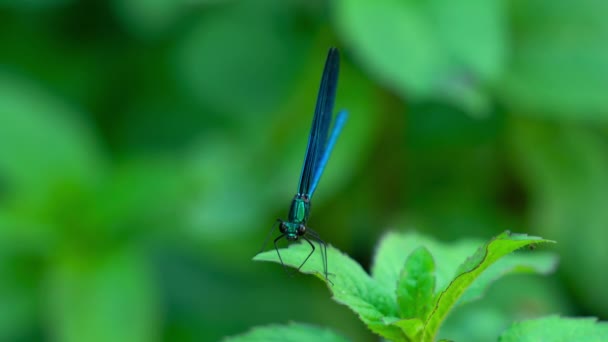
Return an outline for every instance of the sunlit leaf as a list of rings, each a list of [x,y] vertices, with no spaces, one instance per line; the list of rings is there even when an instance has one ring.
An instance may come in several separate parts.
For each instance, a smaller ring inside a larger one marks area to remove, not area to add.
[[[504,256],[520,248],[532,244],[552,242],[538,237],[517,234],[503,233],[490,241],[484,246],[480,248],[463,263],[458,268],[457,275],[451,282],[447,288],[440,293],[435,308],[426,322],[424,334],[424,339],[431,339],[435,336],[440,325],[460,297],[473,282],[490,266]]]
[[[396,340],[404,338],[400,329],[384,321],[382,317],[389,316],[396,317],[398,311],[393,294],[378,286],[361,267],[361,266],[349,257],[333,247],[329,246],[327,252],[329,278],[331,282],[328,286],[333,295],[334,300],[345,305],[355,312],[372,331],[388,339]],[[298,268],[311,251],[311,247],[306,242],[289,245],[289,248],[279,250],[283,263],[291,267]],[[317,250],[300,270],[300,272],[312,274],[324,280],[323,261],[319,250],[321,246],[317,245]],[[281,262],[276,251],[271,250],[257,255],[254,260],[264,261]]]
[[[400,317],[405,318],[415,318],[426,319],[426,314],[429,312],[435,289],[435,266],[433,258],[429,251],[423,247],[419,247],[410,254],[401,273],[397,286],[397,300],[400,311]]]
[[[449,243],[441,243],[429,237],[413,232],[403,233],[391,232],[384,235],[376,251],[372,268],[372,277],[381,284],[395,293],[401,270],[409,255],[416,249],[423,246],[431,253],[435,262],[436,272],[436,288],[442,288],[448,284],[454,276],[457,269],[461,262],[469,255],[475,251],[481,243],[481,241],[471,240],[464,239],[460,241]]]
[[[423,319],[419,318],[415,318],[397,319],[396,318],[391,320],[387,320],[387,323],[389,323],[402,329],[405,335],[410,339],[405,341],[416,340],[420,338],[420,334],[424,327],[424,323]]]

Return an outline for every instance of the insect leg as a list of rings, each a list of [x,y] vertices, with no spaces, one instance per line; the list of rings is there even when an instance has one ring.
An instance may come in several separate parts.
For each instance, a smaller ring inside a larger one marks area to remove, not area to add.
[[[308,242],[312,249],[311,251],[302,263],[297,269],[299,271],[312,255],[316,249],[314,245],[306,236],[302,236],[303,239]]]
[[[277,219],[277,222],[274,224],[273,225],[269,231],[267,236],[265,240],[264,239],[264,243],[262,246],[262,247],[258,253],[258,254],[264,251],[265,248],[277,224],[278,224],[281,222],[280,219]]]

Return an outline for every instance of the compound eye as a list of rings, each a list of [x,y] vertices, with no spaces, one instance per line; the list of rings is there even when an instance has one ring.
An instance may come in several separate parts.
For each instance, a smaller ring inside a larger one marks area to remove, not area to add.
[[[287,227],[285,223],[283,222],[281,222],[279,228],[279,229],[281,233],[285,233],[287,229]]]
[[[306,230],[306,227],[302,224],[300,225],[299,226],[297,232],[300,236],[305,234]]]

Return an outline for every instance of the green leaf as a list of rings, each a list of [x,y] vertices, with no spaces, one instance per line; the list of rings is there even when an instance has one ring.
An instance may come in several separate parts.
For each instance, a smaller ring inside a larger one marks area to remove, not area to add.
[[[154,280],[148,265],[141,254],[134,250],[124,250],[110,253],[106,255],[80,254],[64,255],[51,265],[49,284],[50,296],[50,309],[48,319],[52,324],[54,339],[68,342],[85,341],[93,342],[100,341],[152,341],[158,338],[160,325],[158,311],[156,290],[153,285]]]
[[[423,247],[419,247],[413,252],[409,256],[401,273],[397,286],[397,300],[400,312],[400,317],[408,319],[413,318],[425,319],[430,310],[435,288],[435,266],[433,258],[429,251]]]
[[[507,72],[499,87],[502,97],[515,109],[526,115],[583,119],[600,119],[604,120],[608,118],[608,99],[605,95],[605,89],[608,89],[608,47],[605,43],[608,38],[608,23],[604,15],[608,9],[608,2],[592,0],[578,1],[574,7],[569,0],[518,0],[511,3],[511,22],[513,26],[513,55]]]
[[[370,278],[356,262],[332,247],[328,248],[329,278],[332,283],[329,287],[336,301],[346,305],[354,311],[371,330],[388,339],[395,340],[405,340],[414,339],[433,340],[439,326],[448,313],[467,288],[491,265],[510,252],[527,245],[551,242],[540,238],[523,235],[504,233],[493,239],[481,248],[475,250],[473,241],[458,242],[450,248],[414,233],[400,234],[394,232],[385,235],[376,254],[373,270],[374,277]],[[531,261],[515,258],[499,266],[483,284],[477,288],[471,298],[478,296],[489,283],[499,275],[509,272],[549,271],[555,266],[555,259],[549,255]],[[311,252],[309,244],[297,243],[279,251],[285,265],[298,268]],[[300,271],[304,273],[312,274],[325,281],[321,252],[316,250]],[[443,275],[444,279],[451,279],[440,287],[445,289],[437,297],[433,296],[432,276],[433,259],[437,260],[437,275],[451,272],[451,278]],[[253,260],[281,262],[276,252],[271,250],[257,255]],[[433,303],[434,300],[435,304],[430,315],[426,320],[418,318],[409,319],[398,318],[398,312],[405,316],[423,315],[429,310],[425,303]],[[466,251],[470,256],[464,263],[458,264],[454,261],[465,259]],[[418,284],[408,283],[408,277],[419,280]],[[412,307],[407,306],[408,302],[413,303]],[[436,250],[438,257],[431,253]],[[404,265],[403,270],[396,265]],[[441,269],[441,264],[447,265]]]
[[[241,335],[225,338],[224,342],[299,342],[319,341],[322,342],[344,342],[349,340],[346,338],[328,329],[320,328],[315,326],[299,323],[291,323],[287,325],[273,325],[262,327],[257,327],[248,332]]]
[[[335,11],[339,29],[369,71],[398,91],[404,97],[436,97],[455,101],[460,104],[470,105],[484,101],[480,91],[480,83],[496,78],[502,69],[505,52],[505,24],[501,2],[496,0],[467,0],[456,3],[448,0],[435,0],[424,2],[409,0],[404,1],[382,0],[373,2],[342,0],[336,2]]]
[[[409,340],[415,341],[419,339],[419,335],[422,331],[424,327],[424,321],[419,318],[414,318],[410,319],[401,319],[385,320],[392,325],[399,327],[404,333]]]
[[[374,332],[390,340],[403,340],[403,334],[399,328],[391,325],[383,320],[384,317],[396,317],[398,311],[393,292],[388,291],[371,279],[361,266],[349,257],[333,247],[328,246],[327,252],[329,279],[333,284],[328,286],[333,295],[334,300],[345,305],[355,312],[366,325]],[[289,248],[278,250],[285,265],[296,268],[300,266],[312,250],[307,243],[290,244]],[[325,281],[322,259],[318,244],[316,250],[299,272],[315,275]],[[281,263],[276,251],[271,250],[255,255],[254,260]]]
[[[502,342],[512,342],[542,341],[546,342],[577,341],[586,341],[590,342],[595,341],[599,342],[608,340],[608,323],[604,322],[597,322],[597,318],[566,318],[555,316],[548,317],[515,323],[502,334],[499,340]]]
[[[521,234],[513,234],[506,232],[501,234],[479,249],[459,267],[454,279],[445,290],[440,293],[434,310],[429,317],[426,323],[424,334],[424,340],[433,340],[440,325],[450,311],[464,292],[479,276],[483,272],[491,265],[504,256],[522,247],[533,244],[553,242],[537,237],[529,236]]]
[[[433,239],[414,232],[402,233],[390,232],[385,234],[380,243],[377,250],[372,267],[372,277],[384,287],[388,288],[392,293],[396,293],[396,289],[402,268],[410,254],[418,247],[423,246],[431,253],[435,262],[436,288],[442,289],[449,284],[462,260],[475,251],[482,242],[478,240],[465,239],[448,244],[440,243]]]

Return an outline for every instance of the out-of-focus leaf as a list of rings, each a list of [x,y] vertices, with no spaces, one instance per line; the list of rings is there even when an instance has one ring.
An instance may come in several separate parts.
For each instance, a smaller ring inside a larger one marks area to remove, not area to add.
[[[288,325],[274,325],[255,328],[244,334],[224,339],[225,342],[307,342],[311,341],[330,342],[344,342],[348,341],[346,338],[330,330],[300,323],[292,323]]]
[[[404,95],[410,93],[426,95],[430,95],[438,80],[449,65],[449,59],[444,53],[444,48],[435,37],[430,24],[424,17],[424,6],[417,5],[412,1],[394,1],[384,0],[372,2],[337,1],[335,5],[337,21],[342,33],[351,44],[364,63],[379,78],[398,90]]]
[[[608,2],[592,0],[578,1],[574,7],[569,0],[516,0],[511,3],[511,21],[513,28],[513,55],[502,83],[499,88],[502,96],[510,106],[527,115],[590,119],[608,119],[608,98],[605,91],[608,87],[608,44],[608,21],[604,19],[608,9]]]
[[[456,3],[444,0],[435,0],[427,2],[385,0],[368,2],[342,0],[335,3],[336,18],[341,32],[370,71],[397,91],[405,98],[415,96],[427,98],[441,98],[453,101],[470,109],[484,109],[484,96],[481,92],[480,85],[498,76],[503,66],[505,50],[505,29],[504,12],[500,1],[467,0]]]
[[[464,67],[474,74],[471,76],[484,80],[496,80],[502,73],[506,57],[507,47],[506,40],[507,32],[506,9],[501,0],[468,0],[455,2],[447,0],[430,0],[428,10],[432,17],[433,29],[437,31],[437,36],[453,56],[454,64]],[[416,1],[409,0],[409,2],[415,3]]]
[[[47,282],[49,299],[48,321],[52,323],[52,334],[57,340],[66,341],[153,341],[158,339],[160,325],[156,290],[153,284],[153,278],[149,266],[141,254],[134,250],[115,251],[104,255],[88,254],[83,246],[80,254],[66,254],[53,261]]]
[[[65,103],[55,98],[34,84],[6,73],[0,73],[0,183],[5,187],[9,197],[18,196],[28,199],[48,196],[50,192],[60,187],[68,191],[78,191],[78,187],[89,186],[98,181],[103,171],[104,163],[99,149],[89,128],[77,120],[76,113]]]
[[[132,32],[141,37],[153,37],[163,33],[169,29],[186,9],[188,1],[158,0],[138,0],[122,1],[112,1],[116,12],[123,21],[125,26]]]
[[[201,17],[200,22],[185,37],[176,51],[177,76],[194,99],[200,101],[204,108],[209,108],[221,114],[243,118],[244,114],[261,115],[275,109],[285,98],[298,70],[305,60],[308,38],[291,25],[295,12],[287,2],[272,0],[247,0],[232,3],[214,11],[212,15]],[[247,39],[242,38],[245,32]]]
[[[545,318],[535,319],[516,323],[501,335],[499,341],[504,342],[521,342],[544,341],[549,342],[572,341],[578,341],[599,342],[608,340],[608,323],[604,322],[597,322],[597,318],[570,318],[554,316],[550,316]]]
[[[608,250],[605,244],[608,239],[608,231],[605,226],[608,221],[608,211],[604,208],[608,200],[608,144],[598,131],[571,123],[565,124],[554,124],[532,120],[518,119],[513,121],[511,136],[514,160],[530,194],[530,226],[537,228],[540,235],[548,236],[560,242],[555,246],[560,250],[562,256],[560,269],[569,275],[570,286],[576,291],[577,297],[587,306],[604,314],[608,314],[608,293],[605,288],[608,278],[608,274],[605,270],[608,263]]]
[[[400,341],[403,337],[401,330],[382,319],[387,316],[396,318],[398,310],[395,303],[394,295],[375,283],[356,261],[329,245],[327,253],[329,280],[334,284],[328,286],[333,295],[334,300],[347,306],[357,314],[370,330],[388,339]],[[303,260],[309,255],[311,248],[307,243],[290,244],[289,248],[279,250],[283,263],[288,266],[296,268],[300,266]],[[317,249],[300,270],[300,272],[314,275],[325,281],[323,265],[320,250],[321,246],[317,245]],[[254,260],[281,263],[276,251],[272,250],[256,255]]]
[[[439,338],[444,337],[451,341],[484,342],[491,341],[495,341],[497,336],[503,331],[505,327],[513,321],[513,317],[506,313],[501,312],[501,308],[497,308],[495,304],[490,304],[485,307],[476,307],[470,310],[466,310],[455,318],[456,312],[450,314],[438,333]]]

